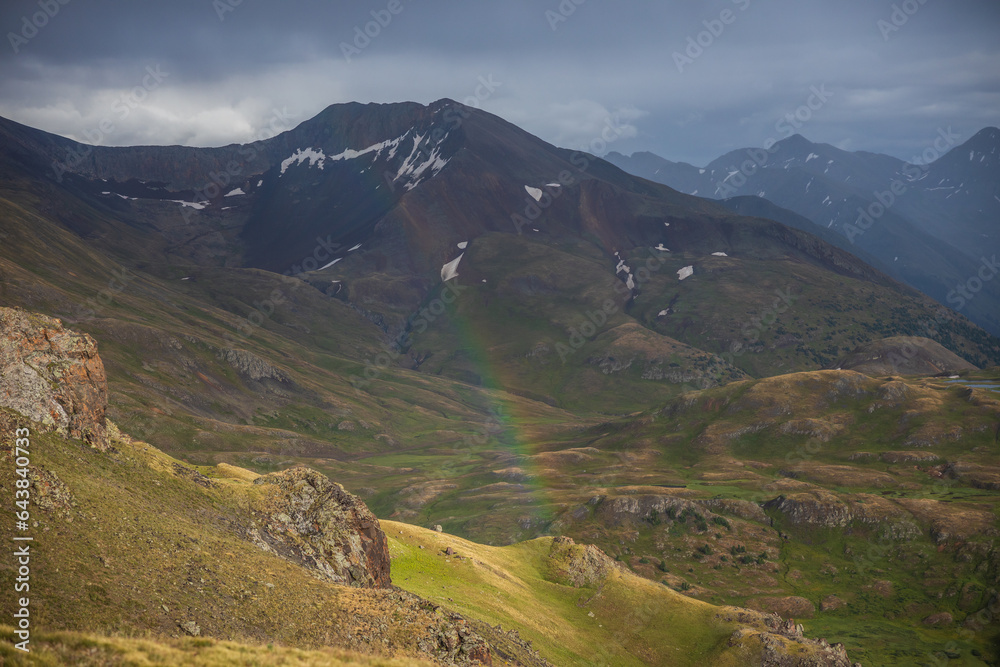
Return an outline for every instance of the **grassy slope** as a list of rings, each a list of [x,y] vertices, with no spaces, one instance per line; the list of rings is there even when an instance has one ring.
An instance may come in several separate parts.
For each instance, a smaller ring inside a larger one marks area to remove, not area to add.
[[[407,524],[385,521],[383,526],[389,536],[396,585],[488,623],[515,628],[552,662],[559,665],[592,665],[596,656],[617,665],[669,664],[678,665],[712,664],[717,665],[739,664],[725,645],[736,626],[719,622],[714,617],[719,609],[685,597],[665,587],[624,571],[612,573],[605,581],[579,588],[558,581],[548,557],[553,541],[547,537],[505,547],[489,547]],[[450,546],[461,558],[443,553]]]
[[[411,599],[390,590],[344,588],[315,578],[307,570],[257,548],[240,536],[249,527],[248,498],[252,473],[229,469],[204,469],[215,476],[209,489],[197,481],[197,472],[144,443],[116,442],[114,451],[104,454],[76,442],[32,431],[32,466],[55,473],[72,495],[72,506],[48,495],[54,506],[43,510],[37,490],[32,506],[33,542],[31,603],[33,627],[49,631],[66,630],[125,636],[177,636],[181,622],[195,621],[205,635],[250,644],[275,644],[310,649],[333,646],[376,654],[417,656],[416,642],[431,639],[440,619]],[[12,432],[5,431],[0,486],[13,487]],[[14,570],[9,559],[0,564],[0,581],[6,590],[13,589]],[[5,595],[0,603],[8,618],[14,598]]]
[[[35,431],[31,436],[32,466],[57,476],[67,493],[34,492],[31,606],[37,651],[30,665],[80,659],[80,664],[323,664],[343,655],[315,650],[331,646],[390,656],[417,656],[416,642],[432,640],[451,613],[394,591],[346,588],[315,579],[305,570],[253,546],[239,535],[247,528],[255,473],[229,466],[193,469],[139,441],[115,440],[113,450],[104,454],[75,442]],[[591,664],[594,655],[603,655],[614,664],[694,664],[741,665],[755,650],[751,644],[729,645],[729,638],[738,627],[765,629],[757,616],[737,623],[724,609],[683,596],[653,582],[614,568],[605,578],[580,588],[571,587],[558,572],[569,561],[551,554],[551,537],[502,548],[489,547],[405,524],[386,522],[397,585],[479,623],[518,630],[553,664]],[[0,487],[13,484],[9,426],[21,421],[6,412]],[[185,621],[195,621],[207,639],[163,642]],[[8,562],[0,563],[0,586],[12,587],[14,572]],[[367,661],[347,656],[344,664],[400,664],[390,661]],[[451,545],[465,558],[444,558],[443,550]],[[5,615],[12,598],[0,600]],[[507,664],[499,655],[494,664]]]
[[[829,372],[784,376],[692,394],[646,416],[603,428],[590,443],[598,449],[637,453],[647,448],[658,452],[657,465],[672,470],[683,489],[623,488],[627,475],[610,495],[645,494],[697,499],[732,498],[761,502],[783,494],[831,492],[838,501],[887,510],[886,519],[870,523],[855,521],[840,529],[795,523],[782,513],[769,512],[775,528],[722,511],[729,525],[696,528],[691,521],[634,519],[612,529],[586,515],[574,521],[566,511],[563,532],[603,546],[646,577],[691,585],[693,593],[705,599],[753,605],[755,599],[793,595],[806,598],[817,608],[831,594],[847,603],[843,608],[820,612],[805,623],[810,632],[844,640],[853,658],[868,664],[913,664],[957,639],[965,664],[981,664],[972,651],[995,656],[996,617],[988,613],[984,628],[966,632],[958,626],[987,606],[999,583],[998,557],[992,546],[998,530],[998,494],[969,477],[939,477],[948,462],[981,466],[988,483],[996,472],[995,433],[1000,416],[1000,400],[979,389],[974,395],[938,380],[911,379],[906,382],[908,395],[895,406],[884,400],[888,379],[860,379],[860,392],[835,385],[854,374]],[[940,457],[928,463],[881,461],[877,454],[903,450]],[[955,622],[932,628],[921,621],[939,611],[951,613]],[[766,554],[762,562],[740,563],[730,549],[743,546],[749,555]],[[800,429],[835,429],[821,436],[786,431],[781,427],[792,422]],[[912,535],[893,535],[892,526],[914,521],[919,529]],[[909,514],[913,501],[930,501],[929,512]],[[577,501],[582,504],[590,493],[580,474]],[[873,452],[875,458],[851,460],[856,452]],[[709,545],[709,556],[696,550]]]
[[[70,664],[82,667],[152,666],[175,667],[413,667],[431,666],[435,663],[413,659],[380,658],[343,650],[327,649],[313,651],[270,645],[243,644],[206,638],[193,638],[170,640],[159,638],[112,637],[85,633],[67,632],[42,632],[32,636],[31,652],[27,654],[13,649],[14,635],[10,626],[0,626],[0,664],[30,667],[57,667]]]

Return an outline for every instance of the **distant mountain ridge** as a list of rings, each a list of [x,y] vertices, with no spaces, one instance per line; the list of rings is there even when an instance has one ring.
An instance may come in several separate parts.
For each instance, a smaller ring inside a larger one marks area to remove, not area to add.
[[[751,196],[765,198],[837,234],[829,239],[843,249],[864,251],[892,276],[967,314],[970,318],[995,333],[1000,333],[1000,281],[984,281],[979,274],[985,263],[989,267],[1000,246],[1000,130],[988,126],[959,145],[960,135],[943,128],[913,164],[883,154],[850,152],[793,135],[769,147],[733,150],[701,168],[672,162],[646,152],[627,157],[613,152],[605,158],[631,173],[700,196],[715,199]]]

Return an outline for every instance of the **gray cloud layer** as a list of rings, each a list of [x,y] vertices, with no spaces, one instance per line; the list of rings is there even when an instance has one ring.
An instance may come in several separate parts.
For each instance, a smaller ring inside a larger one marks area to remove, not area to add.
[[[666,157],[701,164],[729,149],[759,144],[797,130],[812,140],[910,158],[935,138],[938,128],[950,126],[965,138],[987,125],[1000,125],[1000,4],[993,0],[715,0],[703,2],[611,2],[607,0],[511,0],[503,3],[396,0],[349,2],[238,0],[174,0],[170,2],[109,0],[7,0],[0,11],[0,115],[89,143],[214,145],[251,140],[280,108],[302,121],[335,102],[413,100],[426,103],[444,97],[473,101],[551,142],[568,147],[605,148],[597,139],[609,122],[616,128],[612,151],[651,150]]]

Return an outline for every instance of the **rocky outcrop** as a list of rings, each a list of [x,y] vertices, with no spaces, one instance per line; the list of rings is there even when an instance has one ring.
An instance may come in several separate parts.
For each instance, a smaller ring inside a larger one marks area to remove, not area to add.
[[[714,513],[708,510],[709,502],[688,500],[672,496],[662,495],[631,495],[614,497],[600,497],[597,505],[596,516],[606,525],[614,527],[632,522],[643,521],[655,523],[677,520],[683,521],[690,517],[694,522],[710,521],[715,517]],[[752,511],[749,507],[743,505],[743,511],[748,513]],[[713,504],[721,509],[729,509]]]
[[[817,489],[809,493],[797,493],[780,496],[765,503],[764,508],[769,509],[774,509],[787,516],[792,523],[820,525],[828,527],[845,527],[852,519],[850,507],[834,495],[824,490]]]
[[[593,545],[578,545],[569,537],[555,537],[552,542],[549,555],[549,561],[553,568],[556,580],[576,587],[589,586],[603,581],[609,572],[616,568],[616,563],[599,548]]]
[[[219,351],[219,358],[227,362],[242,375],[254,381],[259,381],[270,379],[283,383],[292,383],[291,378],[288,374],[253,353],[240,349],[226,348]]]
[[[376,517],[361,500],[318,472],[304,467],[298,467],[256,478],[252,508],[256,521],[246,536],[260,547],[314,570],[322,577],[339,584],[361,587],[387,587],[391,586],[388,541]]]
[[[858,663],[851,662],[844,646],[838,643],[830,644],[824,639],[812,639],[804,637],[802,625],[797,624],[793,619],[783,620],[777,614],[763,613],[735,607],[727,607],[715,615],[717,620],[739,623],[744,626],[737,629],[731,636],[728,643],[730,647],[741,647],[749,653],[759,655],[761,660],[753,662],[762,667],[857,667]]]
[[[65,329],[58,319],[30,313],[20,310],[0,307],[0,406],[9,408],[49,429],[70,437],[81,439],[102,450],[108,447],[106,416],[108,393],[105,371],[94,340],[88,335]]]
[[[881,526],[884,533],[912,537],[920,532],[910,513],[893,501],[871,494],[852,494],[847,500],[823,489],[814,487],[804,492],[783,494],[764,503],[766,509],[779,511],[794,525],[810,524],[832,528],[843,528],[854,522]]]

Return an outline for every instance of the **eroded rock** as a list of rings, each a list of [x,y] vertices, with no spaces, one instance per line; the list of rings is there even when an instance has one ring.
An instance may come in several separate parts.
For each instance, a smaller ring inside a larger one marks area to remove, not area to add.
[[[0,307],[0,406],[10,408],[47,428],[67,436],[84,440],[99,449],[106,450],[109,444],[106,428],[106,414],[108,394],[105,370],[97,351],[97,344],[89,335],[65,329],[60,320],[15,309]]]
[[[376,517],[361,500],[318,472],[304,467],[298,467],[260,477],[253,481],[260,493],[252,500],[252,509],[259,525],[248,531],[248,537],[261,547],[317,571],[322,577],[339,584],[361,587],[391,587],[388,543]]]

